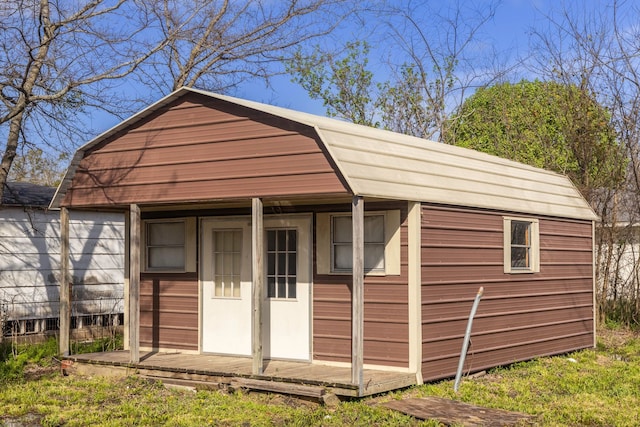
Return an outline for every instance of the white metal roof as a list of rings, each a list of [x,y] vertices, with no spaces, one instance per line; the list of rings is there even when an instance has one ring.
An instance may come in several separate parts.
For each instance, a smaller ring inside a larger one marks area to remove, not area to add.
[[[320,116],[190,88],[181,88],[89,142],[78,150],[51,205],[58,206],[85,151],[108,137],[140,120],[159,108],[190,92],[222,100],[313,127],[355,196],[418,201],[484,208],[578,219],[596,220],[597,216],[573,184],[566,176],[472,150]]]

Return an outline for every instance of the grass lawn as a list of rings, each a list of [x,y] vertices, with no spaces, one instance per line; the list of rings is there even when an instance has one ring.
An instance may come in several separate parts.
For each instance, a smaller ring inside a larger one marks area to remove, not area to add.
[[[283,425],[300,426],[438,426],[436,421],[423,422],[376,405],[381,402],[406,397],[435,396],[453,398],[477,405],[522,412],[537,415],[537,426],[640,426],[640,335],[629,331],[608,329],[601,331],[597,348],[560,356],[540,359],[492,370],[482,377],[464,378],[457,395],[453,392],[453,381],[443,381],[358,401],[344,402],[333,408],[324,407],[315,403],[279,395],[258,393],[232,394],[215,391],[192,391],[166,388],[160,384],[133,377],[116,379],[99,377],[87,378],[60,375],[57,362],[47,355],[55,351],[55,344],[0,352],[0,425],[23,426],[82,426],[93,425],[116,426],[147,425],[198,426],[204,425],[255,426]]]

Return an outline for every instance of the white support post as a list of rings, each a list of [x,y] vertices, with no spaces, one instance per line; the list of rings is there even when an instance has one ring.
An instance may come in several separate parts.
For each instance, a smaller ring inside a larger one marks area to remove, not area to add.
[[[61,259],[60,270],[59,297],[59,354],[67,357],[70,353],[70,337],[71,315],[71,305],[72,301],[69,265],[69,212],[66,207],[62,207],[60,211],[60,237],[61,241],[60,252]]]
[[[362,197],[353,197],[352,208],[352,235],[353,249],[352,288],[352,383],[359,386],[359,396],[362,396],[364,382],[363,377],[364,351],[364,201]]]
[[[416,376],[416,383],[423,384],[422,371],[422,324],[421,309],[422,305],[421,286],[422,279],[421,276],[421,202],[409,202],[408,203],[408,294],[409,308],[409,368],[410,372],[415,372]]]
[[[139,304],[140,284],[140,209],[138,205],[132,204],[129,211],[129,268],[129,340],[130,362],[136,363],[140,362],[139,347],[140,306]]]
[[[261,375],[263,371],[262,321],[262,306],[264,283],[264,237],[263,214],[263,201],[259,198],[252,198],[252,309],[253,317],[252,340],[252,354],[253,358],[252,371],[254,375]]]

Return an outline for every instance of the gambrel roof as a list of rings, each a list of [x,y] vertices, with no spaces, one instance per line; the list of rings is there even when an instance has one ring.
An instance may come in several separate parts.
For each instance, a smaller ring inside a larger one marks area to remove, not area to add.
[[[172,93],[92,140],[77,151],[63,181],[52,202],[53,207],[59,206],[71,182],[75,171],[85,152],[110,137],[143,119],[159,109],[187,94],[196,94],[220,100],[313,128],[352,194],[365,197],[428,202],[579,219],[596,220],[597,216],[573,184],[566,176],[472,150],[293,110],[184,87]]]

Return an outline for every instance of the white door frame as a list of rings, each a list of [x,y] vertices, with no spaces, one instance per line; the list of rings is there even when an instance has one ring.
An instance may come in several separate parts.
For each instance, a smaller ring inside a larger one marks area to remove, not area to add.
[[[234,216],[232,217],[204,217],[200,219],[200,230],[199,305],[200,353],[206,353],[245,356],[251,356],[251,331],[252,327],[251,292],[251,216]],[[286,214],[282,215],[265,215],[264,220],[265,239],[267,229],[297,229],[297,285],[296,298],[292,300],[268,299],[266,288],[263,292],[262,321],[264,359],[272,359],[311,360],[312,350],[312,249],[312,214]],[[212,268],[210,263],[205,262],[205,257],[209,257],[213,247],[211,232],[215,230],[236,229],[243,231],[242,247],[241,298],[222,298],[212,297],[213,285],[211,280]],[[223,325],[216,331],[212,324]]]

